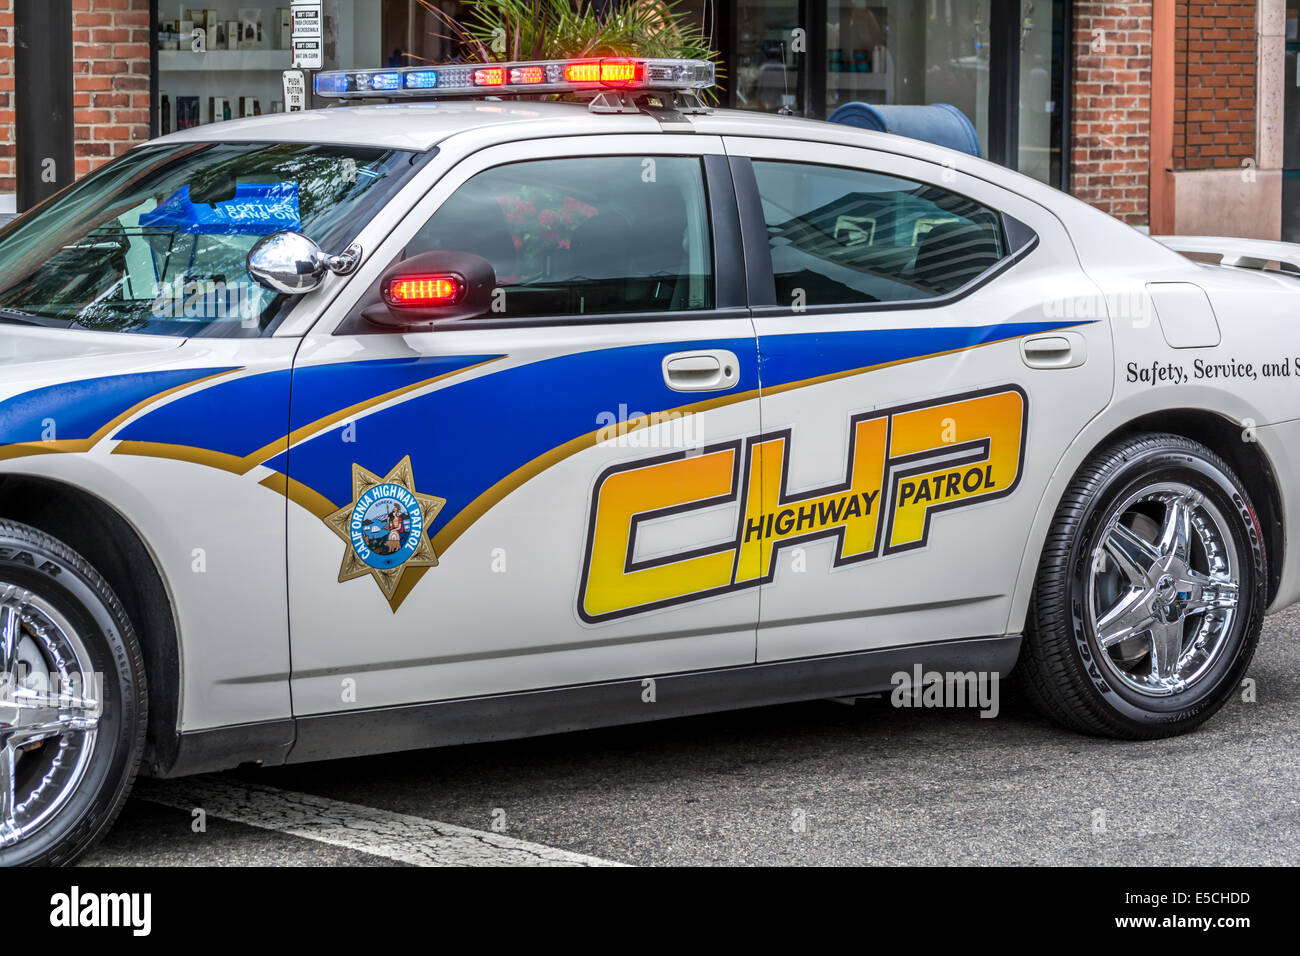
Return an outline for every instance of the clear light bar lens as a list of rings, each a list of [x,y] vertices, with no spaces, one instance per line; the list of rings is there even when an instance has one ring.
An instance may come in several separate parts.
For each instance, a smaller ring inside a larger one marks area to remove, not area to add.
[[[532,85],[546,82],[546,72],[543,66],[524,66],[511,68],[509,72],[509,84],[514,85]]]

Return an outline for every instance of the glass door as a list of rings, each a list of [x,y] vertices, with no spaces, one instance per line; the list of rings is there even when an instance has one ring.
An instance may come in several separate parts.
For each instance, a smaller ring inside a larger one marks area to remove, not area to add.
[[[1066,0],[805,0],[810,30],[809,61],[821,65],[809,81],[808,115],[825,118],[846,103],[860,102],[875,106],[949,104],[969,118],[980,140],[982,154],[1061,189],[1067,177],[1067,156],[1062,147],[1068,112],[1068,63],[1071,4]],[[771,9],[775,4],[744,0],[755,8]],[[797,4],[789,2],[788,13],[793,16]]]
[[[973,123],[983,144],[987,144],[989,128],[990,48],[990,0],[831,0],[827,3],[826,56],[826,99],[823,117],[848,102],[863,102],[873,105],[919,105],[946,103],[959,108]]]
[[[803,66],[807,59],[809,36],[802,26],[800,0],[738,0],[735,16],[736,49],[733,105],[737,108],[769,112],[787,111],[802,115],[805,107]]]
[[[1044,183],[1059,184],[1062,179],[1062,118],[1064,114],[1064,71],[1062,66],[1066,52],[1067,33],[1063,0],[1020,0],[1019,105],[1018,170]]]

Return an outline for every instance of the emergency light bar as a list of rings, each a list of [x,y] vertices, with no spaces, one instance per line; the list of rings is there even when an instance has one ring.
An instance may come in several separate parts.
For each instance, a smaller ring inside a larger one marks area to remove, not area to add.
[[[610,89],[672,92],[699,91],[715,85],[715,65],[709,61],[637,57],[517,62],[501,64],[457,64],[354,71],[327,71],[316,74],[314,84],[316,95],[329,98],[437,97],[533,93],[594,92]]]

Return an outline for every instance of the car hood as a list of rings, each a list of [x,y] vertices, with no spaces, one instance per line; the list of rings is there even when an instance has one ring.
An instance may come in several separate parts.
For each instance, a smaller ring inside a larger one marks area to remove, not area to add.
[[[42,394],[52,398],[63,384],[84,383],[121,376],[164,372],[176,364],[176,352],[187,340],[182,338],[82,331],[0,324],[0,445],[22,439],[11,433],[16,408],[24,408],[23,417],[37,411],[34,401],[24,401],[23,396]]]
[[[110,374],[115,370],[134,367],[137,362],[163,361],[161,357],[180,348],[188,340],[175,337],[75,330],[0,324],[0,384],[35,376],[58,375],[60,366],[66,369],[77,368],[73,375],[83,377],[85,368],[95,368],[94,374]]]

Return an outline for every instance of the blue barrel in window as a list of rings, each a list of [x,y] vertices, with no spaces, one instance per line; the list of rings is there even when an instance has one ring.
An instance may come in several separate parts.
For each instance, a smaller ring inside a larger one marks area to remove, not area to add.
[[[828,117],[829,121],[864,129],[891,133],[924,141],[963,152],[977,157],[982,155],[978,134],[968,117],[953,105],[941,103],[928,105],[874,105],[861,102],[852,102],[839,107]]]

